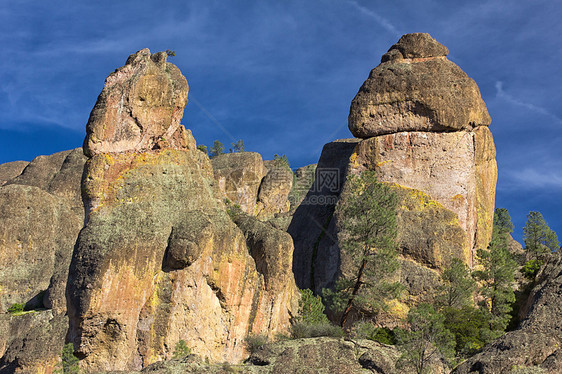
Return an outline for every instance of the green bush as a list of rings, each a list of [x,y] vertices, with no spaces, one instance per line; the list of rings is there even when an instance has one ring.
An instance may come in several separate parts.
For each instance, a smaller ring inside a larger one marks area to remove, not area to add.
[[[80,373],[80,369],[78,364],[79,360],[74,354],[74,348],[72,343],[66,343],[63,347],[61,354],[61,362],[58,366],[58,368],[55,372],[58,374],[76,374]]]
[[[534,279],[535,276],[539,270],[542,265],[542,261],[538,259],[533,259],[528,261],[523,265],[523,266],[520,271],[523,273],[526,278],[530,279]]]
[[[324,313],[325,307],[320,296],[316,295],[309,289],[300,290],[301,296],[299,303],[299,314],[295,321],[310,324],[326,324],[330,322],[327,317]]]
[[[197,149],[201,151],[206,154],[208,154],[208,150],[206,145],[201,144],[197,146]]]
[[[274,161],[276,167],[283,167],[288,169],[291,170],[289,162],[286,156],[287,155],[281,155],[275,154],[274,157],[273,161]]]
[[[187,345],[184,339],[177,341],[173,355],[172,359],[177,359],[179,360],[184,358],[190,355],[191,351],[191,350]]]
[[[23,312],[25,308],[25,304],[15,303],[13,305],[9,307],[7,311],[11,314],[15,314]]]
[[[364,321],[359,321],[354,324],[351,331],[354,338],[361,339],[367,339],[379,342],[384,344],[391,345],[396,345],[396,339],[394,331],[386,327],[381,328],[375,327],[372,322]]]
[[[250,334],[245,338],[245,342],[247,350],[251,353],[255,353],[256,352],[260,349],[268,342],[268,338],[266,335],[258,334]]]
[[[486,312],[480,309],[475,308],[471,306],[465,306],[461,309],[451,308],[445,308],[442,313],[444,317],[444,326],[454,335],[455,343],[455,350],[458,356],[465,357],[469,357],[473,355],[483,348],[490,340],[493,335],[490,329],[490,319]]]

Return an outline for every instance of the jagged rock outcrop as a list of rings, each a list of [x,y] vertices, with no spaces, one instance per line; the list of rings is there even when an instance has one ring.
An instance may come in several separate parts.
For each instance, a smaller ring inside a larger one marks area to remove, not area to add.
[[[228,202],[239,206],[242,211],[265,221],[274,217],[278,214],[288,212],[290,207],[288,197],[292,187],[293,179],[293,174],[289,167],[282,164],[276,160],[264,161],[259,153],[251,152],[237,152],[220,155],[212,158],[212,162],[215,178],[223,195]]]
[[[84,220],[84,215],[80,197],[80,181],[85,160],[80,149],[35,158],[31,163],[19,162],[0,165],[5,183],[0,189],[0,294],[0,313],[5,313],[13,303],[26,304],[27,309],[36,311],[21,315],[0,314],[0,371],[9,373],[42,370],[49,372],[57,362],[63,345],[67,327],[65,290],[69,266],[75,242]],[[5,173],[7,164],[12,173]]]
[[[274,266],[256,267],[260,262],[249,254],[245,235],[228,216],[210,160],[204,153],[198,150],[191,133],[178,123],[187,99],[187,82],[175,66],[167,62],[163,52],[152,55],[145,49],[129,57],[125,66],[110,75],[90,117],[84,148],[89,157],[82,182],[87,221],[78,238],[71,265],[67,289],[70,325],[69,336],[82,360],[80,365],[88,371],[138,369],[171,356],[178,340],[185,340],[193,352],[214,361],[238,362],[245,356],[244,339],[248,333],[273,335],[287,330],[291,313],[296,311],[298,292],[291,277],[266,281],[282,270]],[[261,249],[267,254],[272,250],[291,261],[291,247]]]
[[[528,314],[516,330],[510,331],[487,346],[481,352],[459,365],[453,372],[457,374],[473,373],[488,374],[511,373],[514,368],[529,368],[524,372],[556,373],[562,372],[562,328],[560,324],[562,317],[562,304],[560,303],[562,286],[562,257],[558,252],[550,256],[549,261],[541,270],[537,277],[537,284],[532,291],[527,303]]]
[[[108,76],[103,89],[90,115],[86,129],[87,133],[83,146],[85,154],[90,157],[100,153],[134,151],[145,151],[153,149],[181,149],[194,147],[194,141],[189,130],[185,130],[180,123],[187,102],[188,86],[187,81],[176,66],[167,62],[166,52],[159,52],[151,55],[149,49],[144,49],[130,56],[125,65]]]
[[[258,219],[265,220],[272,218],[277,214],[282,213],[287,213],[290,208],[290,204],[288,197],[293,185],[293,172],[288,166],[284,166],[279,162],[274,160],[270,161],[265,161],[264,163],[268,171],[261,182],[257,198],[256,209],[256,216]]]
[[[336,278],[344,271],[346,261],[340,252],[338,244],[339,222],[345,218],[334,215],[336,205],[345,195],[340,195],[348,175],[374,169],[379,180],[390,184],[400,198],[398,210],[398,246],[404,268],[398,276],[407,289],[399,304],[394,306],[398,317],[405,316],[410,305],[430,300],[432,288],[437,284],[438,272],[455,257],[473,266],[477,248],[486,248],[491,237],[497,171],[494,142],[488,127],[490,119],[476,84],[457,66],[446,59],[447,49],[426,34],[407,34],[383,56],[380,66],[373,69],[351,104],[349,122],[350,131],[360,139],[344,139],[327,144],[323,149],[316,172],[316,180],[304,201],[296,210],[288,230],[295,241],[294,269],[298,287],[310,287],[317,292],[334,285]]]

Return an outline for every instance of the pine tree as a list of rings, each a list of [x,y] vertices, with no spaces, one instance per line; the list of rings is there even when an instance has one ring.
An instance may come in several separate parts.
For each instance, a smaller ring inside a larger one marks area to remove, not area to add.
[[[426,303],[422,303],[416,307],[411,309],[408,314],[409,331],[402,331],[398,330],[398,336],[399,348],[403,353],[397,363],[397,367],[403,369],[411,369],[403,372],[414,372],[419,374],[426,373],[430,367],[431,361],[435,359],[440,355],[450,362],[454,358],[455,336],[444,326],[444,316],[436,312],[432,305]]]
[[[78,374],[80,371],[79,364],[79,360],[74,354],[74,348],[72,343],[66,343],[63,347],[61,354],[61,363],[59,363],[58,368],[55,372],[58,374]]]
[[[471,275],[470,270],[467,265],[458,258],[454,258],[449,267],[445,269],[441,277],[442,281],[442,285],[438,289],[438,294],[436,298],[437,304],[443,308],[461,308],[465,306],[473,304],[472,297],[476,287],[476,283]]]
[[[548,224],[545,221],[541,213],[532,210],[527,216],[527,222],[523,229],[527,261],[539,259],[538,258],[542,255],[558,250],[560,247],[560,243],[555,232],[549,228]]]
[[[234,143],[231,143],[232,148],[229,149],[230,153],[244,152],[245,148],[244,143],[242,139],[241,139]]]
[[[224,153],[224,146],[219,140],[215,140],[213,145],[209,150],[209,157],[215,157],[220,155]]]
[[[351,268],[350,275],[342,277],[338,280],[334,291],[325,291],[325,295],[330,302],[333,308],[343,312],[340,323],[341,327],[345,328],[348,317],[352,309],[374,314],[384,308],[386,300],[396,297],[400,289],[400,284],[388,282],[388,276],[398,269],[396,246],[396,220],[397,196],[388,185],[377,182],[373,171],[364,171],[360,177],[354,176],[349,176],[344,193],[345,197],[341,199],[337,209],[337,215],[340,219],[340,249],[351,262]]]
[[[509,235],[514,229],[506,209],[496,209],[494,219],[494,223],[492,239],[487,250],[478,250],[477,254],[483,269],[474,272],[476,278],[482,282],[482,286],[480,292],[483,298],[482,307],[489,313],[490,323],[490,328],[494,335],[501,335],[505,330],[511,317],[512,304],[515,300],[515,296],[513,288],[514,274],[517,264],[509,250]]]

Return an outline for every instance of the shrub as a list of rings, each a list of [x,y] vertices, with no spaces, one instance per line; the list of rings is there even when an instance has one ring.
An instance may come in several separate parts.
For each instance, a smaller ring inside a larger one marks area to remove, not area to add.
[[[380,343],[390,345],[396,345],[396,339],[394,331],[386,327],[383,328],[375,327],[373,323],[365,321],[359,321],[354,324],[352,328],[352,333],[354,338],[361,339],[367,339],[379,342]]]
[[[206,145],[201,144],[197,146],[197,149],[201,151],[206,154],[208,154],[208,150]]]
[[[191,351],[191,350],[187,345],[184,339],[177,341],[173,355],[172,359],[177,359],[179,360],[184,358],[190,355]]]
[[[25,304],[15,303],[13,305],[9,307],[7,311],[11,314],[17,314],[23,312],[25,307]]]
[[[300,290],[301,296],[299,303],[299,314],[297,318],[297,322],[301,322],[311,324],[324,324],[329,323],[328,317],[324,314],[325,308],[319,295],[314,295],[311,289],[304,289]]]
[[[229,216],[233,221],[243,212],[240,205],[235,203],[234,204],[229,201],[227,203],[227,213]]]
[[[273,161],[274,161],[276,167],[283,167],[288,169],[291,170],[289,162],[286,156],[287,155],[281,155],[275,154],[274,157]]]
[[[256,352],[260,349],[268,342],[268,338],[266,335],[258,334],[250,334],[245,338],[245,342],[247,350],[251,353],[255,353]]]
[[[66,343],[63,347],[61,354],[61,362],[58,366],[58,368],[55,372],[59,374],[77,374],[81,371],[78,365],[79,360],[74,354],[74,348],[72,343]]]
[[[530,279],[534,279],[535,276],[539,270],[542,265],[542,261],[538,259],[533,259],[528,261],[523,265],[523,266],[520,271],[523,273],[526,278]]]

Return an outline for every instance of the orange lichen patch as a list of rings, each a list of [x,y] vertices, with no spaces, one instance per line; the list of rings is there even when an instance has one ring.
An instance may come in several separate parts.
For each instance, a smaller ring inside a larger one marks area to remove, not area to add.
[[[454,196],[450,199],[452,200],[456,203],[462,203],[466,200],[465,197],[460,194],[458,194]]]

